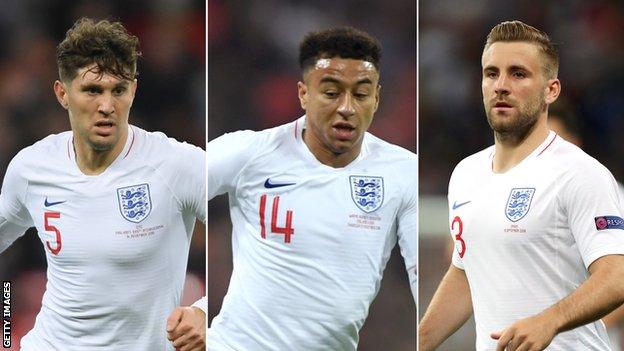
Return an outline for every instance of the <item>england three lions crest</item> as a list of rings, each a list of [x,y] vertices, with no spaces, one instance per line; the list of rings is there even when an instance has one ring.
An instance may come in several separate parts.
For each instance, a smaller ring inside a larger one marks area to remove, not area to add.
[[[137,184],[139,185],[134,185],[117,189],[117,192],[120,211],[123,217],[127,220],[134,223],[138,223],[144,220],[150,213],[152,208],[150,192],[149,191],[149,184]]]
[[[380,208],[383,202],[384,196],[383,178],[374,176],[350,176],[350,185],[352,198],[358,208],[367,213],[370,213]]]
[[[535,192],[535,188],[513,188],[510,193],[506,207],[505,212],[507,218],[513,222],[516,222],[524,217],[529,211],[533,196]]]

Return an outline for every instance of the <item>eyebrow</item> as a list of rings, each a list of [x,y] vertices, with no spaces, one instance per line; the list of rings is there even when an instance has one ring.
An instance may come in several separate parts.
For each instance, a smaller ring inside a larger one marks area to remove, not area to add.
[[[510,70],[519,70],[530,71],[528,67],[522,65],[514,64],[507,68]],[[483,71],[499,71],[500,69],[496,66],[491,65],[483,68]]]
[[[320,83],[331,83],[340,84],[343,82],[333,77],[323,77],[320,81]],[[359,80],[356,82],[356,85],[367,84],[373,84],[372,80],[368,78],[364,78]]]
[[[89,82],[90,83],[85,83],[80,85],[81,90],[82,89],[97,88],[102,88],[103,84],[99,83]],[[125,88],[129,86],[130,83],[128,81],[124,80],[115,84],[112,89],[123,87]]]

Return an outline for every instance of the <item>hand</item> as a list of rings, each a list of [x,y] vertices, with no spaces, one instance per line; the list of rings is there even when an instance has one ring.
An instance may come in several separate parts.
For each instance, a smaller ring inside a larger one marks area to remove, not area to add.
[[[177,307],[170,315],[167,320],[167,324],[166,328],[167,334],[167,338],[170,340],[177,351],[204,351],[206,348],[206,315],[201,309],[194,307]]]
[[[545,349],[551,342],[554,337],[557,333],[557,329],[555,321],[547,316],[538,313],[538,315],[520,320],[499,332],[495,332],[491,334],[492,339],[498,340],[496,351],[540,351]]]

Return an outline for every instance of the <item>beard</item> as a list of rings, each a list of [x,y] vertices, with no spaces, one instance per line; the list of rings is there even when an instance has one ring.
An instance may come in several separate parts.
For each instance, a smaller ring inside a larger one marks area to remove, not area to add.
[[[493,111],[493,107],[496,102],[492,100],[489,105],[486,102],[486,112],[488,123],[495,134],[496,139],[503,142],[510,141],[518,143],[526,139],[534,127],[538,120],[541,113],[546,110],[547,105],[543,95],[539,95],[534,98],[521,105],[515,104],[518,113],[514,117],[513,113],[497,113]]]

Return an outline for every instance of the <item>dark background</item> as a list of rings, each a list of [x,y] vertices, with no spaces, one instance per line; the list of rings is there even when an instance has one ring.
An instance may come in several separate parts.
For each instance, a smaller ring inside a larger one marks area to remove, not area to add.
[[[385,140],[402,146],[415,152],[416,148],[416,2],[403,0],[369,1],[309,1],[261,0],[231,1],[208,0],[208,140],[213,139],[224,133],[244,129],[260,130],[292,121],[304,113],[299,104],[296,85],[301,76],[298,65],[298,43],[307,32],[334,26],[349,25],[365,30],[379,39],[383,48],[381,75],[381,103],[370,131]],[[415,350],[416,309],[410,292],[403,261],[396,251],[385,272],[380,292],[373,304],[368,318],[361,332],[360,350]],[[209,202],[209,294],[209,321],[219,312],[231,273],[231,228],[226,198],[222,196]]]
[[[503,21],[517,19],[545,31],[558,46],[560,51],[560,64],[559,77],[562,83],[561,100],[566,100],[571,109],[570,115],[576,116],[583,149],[610,169],[617,179],[624,179],[624,145],[621,141],[621,135],[624,130],[624,86],[622,82],[624,75],[624,3],[617,1],[502,1],[487,0],[481,1],[419,0],[419,127],[423,132],[419,140],[421,212],[420,249],[420,319],[426,309],[433,293],[449,264],[452,243],[448,230],[446,200],[447,185],[453,168],[462,159],[493,144],[493,135],[486,121],[481,92],[481,56],[486,37],[492,27]],[[438,350],[474,350],[474,326],[471,322]]]
[[[139,62],[138,89],[130,115],[130,123],[150,131],[161,131],[172,137],[205,148],[205,4],[201,1],[109,1],[105,2],[75,1],[2,1],[0,13],[0,125],[0,180],[11,158],[21,149],[48,135],[70,129],[67,113],[56,101],[52,86],[58,75],[55,58],[55,49],[75,20],[83,16],[122,21],[128,30],[140,39],[143,57]],[[46,263],[42,244],[32,229],[0,255],[0,279],[12,281],[13,350],[19,350],[19,340],[34,325],[34,317],[39,310],[46,281]],[[182,304],[190,304],[198,297],[205,294],[205,226],[197,225],[194,235],[189,258],[188,277]]]

